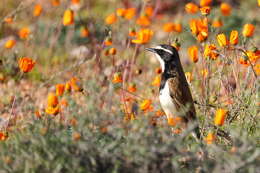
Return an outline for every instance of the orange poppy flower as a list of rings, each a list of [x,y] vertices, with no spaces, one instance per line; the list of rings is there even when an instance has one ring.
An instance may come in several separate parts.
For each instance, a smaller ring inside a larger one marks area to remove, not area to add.
[[[153,31],[149,29],[141,29],[137,34],[137,39],[133,40],[132,39],[132,43],[139,44],[143,44],[148,43],[151,39],[153,35]]]
[[[200,0],[200,6],[202,6],[202,7],[211,5],[212,1],[213,0]]]
[[[208,19],[205,17],[202,19],[197,20],[196,24],[197,24],[198,31],[203,35],[207,35],[208,33]]]
[[[47,99],[47,106],[50,107],[55,107],[59,104],[58,97],[53,93],[49,93]]]
[[[212,9],[208,6],[203,6],[205,7],[201,7],[200,10],[202,15],[209,15],[211,10]]]
[[[137,36],[136,35],[136,30],[134,28],[130,28],[129,31],[128,35],[131,37]]]
[[[66,10],[65,11],[63,17],[63,24],[64,26],[68,26],[74,24],[74,12],[72,10],[68,9]]]
[[[80,0],[71,0],[71,3],[75,5],[78,5],[80,2]]]
[[[42,116],[39,110],[36,110],[35,113],[36,118],[41,118]]]
[[[175,24],[170,22],[163,25],[163,30],[166,32],[173,32],[175,29]]]
[[[109,46],[112,45],[112,38],[110,37],[106,37],[104,43],[105,46]]]
[[[109,54],[112,55],[116,55],[117,50],[115,49],[117,48],[110,48],[109,50]]]
[[[215,114],[214,124],[218,126],[222,126],[223,125],[227,115],[228,111],[225,109],[217,109],[216,113]]]
[[[127,9],[121,8],[117,8],[116,11],[117,16],[122,17],[124,17],[126,10]]]
[[[207,39],[208,35],[208,32],[206,31],[202,31],[204,32],[199,32],[199,34],[197,35],[197,39],[200,43],[201,42]]]
[[[66,107],[68,106],[68,102],[64,97],[62,100],[61,98],[60,105]]]
[[[189,22],[190,29],[192,33],[192,34],[197,35],[199,30],[198,29],[197,24],[197,20],[195,19],[191,19]]]
[[[52,5],[55,6],[59,6],[60,4],[60,0],[51,0]]]
[[[246,55],[248,59],[249,57],[249,60],[253,63],[258,62],[256,61],[260,58],[260,54],[259,56],[258,52],[248,51],[246,51]]]
[[[232,30],[230,34],[230,44],[234,45],[238,44],[238,31],[234,30]]]
[[[36,4],[34,7],[33,15],[36,17],[40,16],[40,15],[42,12],[42,6],[40,4]]]
[[[153,109],[152,104],[151,106],[152,102],[152,101],[148,99],[146,99],[142,101],[140,105],[140,109],[145,112],[152,111]]]
[[[71,86],[69,82],[68,81],[65,85],[65,90],[66,92],[70,92],[71,90]]]
[[[216,58],[220,55],[216,52],[215,52],[217,49],[215,45],[213,44],[206,44],[204,50],[204,56],[205,58],[209,58],[213,60],[218,59]]]
[[[212,144],[216,139],[216,137],[214,133],[210,132],[211,133],[208,133],[207,137],[204,139],[207,144]]]
[[[79,80],[78,78],[74,77],[72,77],[69,81],[69,83],[73,91],[82,91],[83,90],[82,85]]]
[[[30,33],[30,29],[26,27],[22,28],[19,32],[19,36],[21,39],[25,39],[28,38],[28,37]]]
[[[9,49],[15,46],[16,42],[16,40],[10,39],[12,40],[8,40],[5,44],[5,48]]]
[[[118,72],[114,74],[112,81],[114,84],[121,83],[123,82],[122,74],[119,72]]]
[[[196,46],[192,46],[188,48],[188,54],[192,62],[196,63],[198,60],[198,47]]]
[[[75,141],[79,141],[81,138],[81,134],[78,132],[74,132],[72,135],[73,140]]]
[[[206,44],[204,50],[204,57],[209,57],[212,49],[211,46],[212,45]]]
[[[105,56],[108,56],[109,54],[109,49],[106,49],[104,53]]]
[[[0,73],[0,82],[5,80],[6,79],[3,73]]]
[[[244,37],[249,37],[253,36],[255,28],[256,27],[252,24],[245,24],[243,28],[243,32],[242,33]]]
[[[113,24],[117,21],[117,17],[116,14],[112,13],[113,14],[108,15],[105,20],[105,23],[109,25]]]
[[[35,64],[35,61],[28,57],[24,57],[20,58],[18,62],[20,70],[25,73],[30,72],[33,68]]]
[[[63,84],[57,84],[56,87],[56,95],[58,96],[62,96],[65,90],[65,85]]]
[[[185,72],[185,76],[188,82],[191,83],[192,79],[193,81],[193,76],[191,72]]]
[[[69,120],[69,123],[70,125],[75,127],[76,125],[77,127],[78,122],[76,118],[73,117],[73,118]]]
[[[144,12],[145,10],[145,15],[149,17],[152,17],[154,10],[155,9],[151,6],[149,6],[145,7],[145,8]]]
[[[172,129],[172,132],[175,134],[179,134],[183,131],[182,130],[181,128],[175,128],[177,129]]]
[[[136,92],[137,91],[136,84],[132,83],[128,86],[127,90],[132,93]]]
[[[216,18],[218,19],[214,19],[212,23],[212,25],[214,28],[218,28],[223,26],[223,23],[220,19]]]
[[[182,120],[182,118],[178,116],[173,116],[175,117],[168,117],[168,123],[169,125],[175,127],[173,126],[179,125]]]
[[[13,23],[13,17],[8,17],[4,19],[4,22],[9,24]]]
[[[0,141],[6,141],[4,140],[8,139],[9,135],[8,136],[8,132],[0,132]]]
[[[150,19],[146,16],[144,15],[145,16],[140,16],[136,21],[137,24],[143,27],[146,27],[150,25],[151,23]]]
[[[229,16],[231,13],[232,8],[231,7],[228,3],[221,3],[220,8],[222,15],[227,16]]]
[[[123,17],[128,20],[130,20],[134,17],[136,13],[136,9],[134,8],[129,8],[125,10],[125,13]]]
[[[217,37],[218,44],[222,47],[224,47],[228,45],[229,44],[227,39],[225,35],[226,34],[220,33],[222,34],[218,34]]]
[[[244,56],[239,58],[239,63],[242,65],[246,66],[246,67],[250,65],[249,61],[248,60],[247,56]]]
[[[256,64],[254,68],[255,72],[256,72],[257,76],[260,76],[260,64]]]
[[[155,113],[156,118],[157,117],[160,117],[165,115],[164,111],[160,110],[157,110]]]
[[[190,26],[191,32],[196,36],[197,40],[201,42],[207,39],[208,35],[208,19],[206,18],[202,18],[204,19],[194,19],[190,20],[189,24]]]
[[[176,23],[174,29],[174,31],[178,33],[182,32],[182,25],[180,23]]]
[[[153,81],[152,84],[154,86],[159,87],[160,86],[161,78],[160,76],[156,76]]]
[[[54,107],[50,106],[48,106],[45,110],[46,113],[52,115],[57,115],[60,111],[60,110],[59,106]]]
[[[197,5],[191,2],[189,4],[188,2],[185,6],[185,9],[187,13],[194,14],[198,12],[199,8]]]
[[[88,28],[84,27],[81,27],[80,34],[81,37],[84,38],[88,37],[89,36],[89,32]]]

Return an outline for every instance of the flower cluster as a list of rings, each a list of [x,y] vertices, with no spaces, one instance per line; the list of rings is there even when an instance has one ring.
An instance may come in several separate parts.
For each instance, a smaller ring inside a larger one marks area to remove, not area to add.
[[[47,103],[47,105],[45,111],[48,114],[53,115],[57,115],[60,111],[61,113],[62,108],[64,108],[68,106],[68,103],[64,96],[64,99],[63,96],[66,92],[67,94],[70,93],[72,91],[76,92],[80,92],[84,90],[83,89],[78,78],[74,77],[71,78],[71,79],[64,84],[58,84],[55,86],[56,90],[56,93],[52,92],[48,94]]]

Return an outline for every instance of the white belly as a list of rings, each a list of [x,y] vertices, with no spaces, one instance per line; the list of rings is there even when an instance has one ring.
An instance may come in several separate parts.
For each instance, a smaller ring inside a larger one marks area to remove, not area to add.
[[[168,81],[167,81],[164,88],[160,91],[159,99],[162,107],[167,116],[167,117],[172,116],[176,113],[176,108],[173,102],[172,103],[172,99],[170,95]]]

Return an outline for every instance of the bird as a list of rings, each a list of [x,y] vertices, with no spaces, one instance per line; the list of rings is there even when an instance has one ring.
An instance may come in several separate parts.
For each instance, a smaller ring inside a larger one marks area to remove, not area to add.
[[[172,45],[161,44],[153,48],[146,48],[146,50],[151,52],[155,54],[157,59],[160,63],[162,71],[161,76],[161,80],[159,90],[159,98],[161,106],[166,115],[168,120],[175,117],[180,117],[181,121],[181,126],[186,128],[189,124],[193,123],[195,126],[192,133],[196,139],[200,139],[201,136],[198,123],[196,116],[196,112],[193,100],[190,89],[189,90],[189,85],[186,79],[185,75],[179,56],[178,51]]]

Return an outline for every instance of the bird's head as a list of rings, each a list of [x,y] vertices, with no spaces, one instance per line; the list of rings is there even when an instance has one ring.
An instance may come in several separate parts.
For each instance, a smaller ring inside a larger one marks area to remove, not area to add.
[[[164,73],[165,67],[166,65],[175,64],[180,62],[178,52],[174,47],[169,45],[163,44],[160,45],[153,48],[147,48],[145,49],[151,52],[155,53],[156,57],[159,61],[161,65],[162,70]]]

